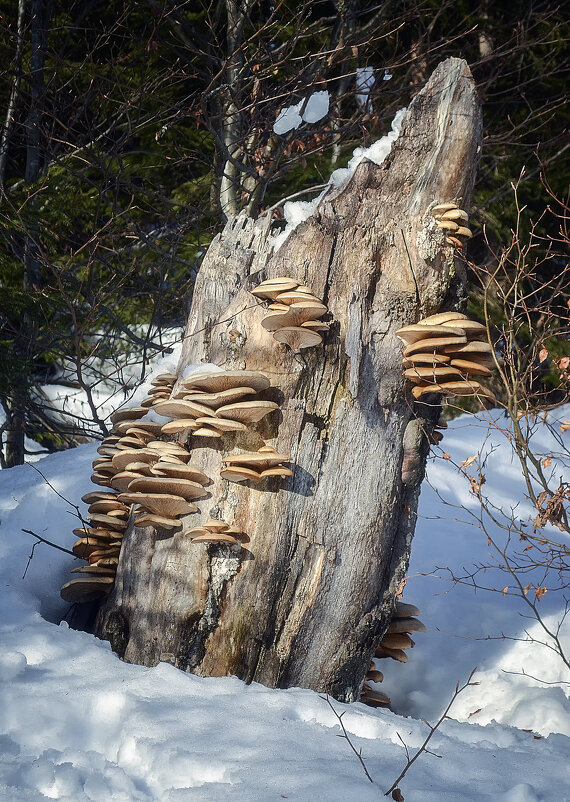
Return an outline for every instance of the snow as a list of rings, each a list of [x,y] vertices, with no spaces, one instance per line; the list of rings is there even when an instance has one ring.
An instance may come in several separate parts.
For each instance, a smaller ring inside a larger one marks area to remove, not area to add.
[[[297,104],[281,109],[273,126],[273,131],[279,135],[283,135],[292,130],[296,130],[304,122],[315,123],[322,119],[328,114],[330,101],[328,91],[324,90],[313,93],[309,96],[307,100],[304,99]]]
[[[369,98],[370,92],[375,82],[374,67],[369,67],[357,68],[356,73],[356,86],[357,92],[355,97],[358,105],[365,110],[369,110]]]
[[[76,560],[43,544],[35,547],[33,560],[27,565],[34,539],[20,530],[29,529],[67,548],[73,543],[74,506],[92,486],[89,480],[96,442],[43,458],[38,469],[29,464],[0,472],[0,633],[0,799],[117,802],[211,802],[215,800],[323,802],[366,802],[380,799],[407,763],[402,740],[413,754],[429,733],[423,717],[433,724],[448,703],[457,682],[463,683],[476,665],[475,685],[460,694],[429,746],[440,758],[424,753],[399,785],[407,801],[438,802],[570,802],[567,769],[570,729],[569,679],[552,650],[527,641],[525,633],[539,634],[519,598],[450,582],[446,567],[456,575],[468,573],[472,565],[494,562],[485,535],[469,521],[468,512],[477,512],[477,502],[456,465],[474,454],[488,455],[485,467],[487,493],[507,514],[514,505],[519,520],[533,514],[524,498],[520,473],[496,412],[478,416],[463,416],[450,424],[441,445],[452,459],[431,458],[423,489],[405,597],[419,606],[427,632],[418,634],[407,665],[383,659],[379,665],[386,676],[381,688],[391,695],[393,711],[333,702],[356,749],[360,749],[375,784],[369,783],[325,699],[304,689],[272,690],[257,684],[247,685],[234,677],[203,678],[181,672],[165,662],[150,669],[121,662],[111,651],[108,644],[59,622],[69,609],[58,594]],[[559,453],[560,445],[545,426],[537,425],[532,445],[539,454]],[[561,620],[562,596],[551,589],[539,602],[548,623]],[[498,568],[485,571],[485,585],[501,588],[510,583]],[[559,634],[568,647],[570,635],[566,624]],[[551,467],[562,476],[562,462],[556,458]],[[559,411],[559,420],[570,417],[570,408]]]
[[[395,116],[392,122],[390,132],[367,148],[358,147],[353,152],[353,156],[349,161],[346,168],[337,168],[331,175],[326,186],[314,200],[308,201],[286,202],[283,207],[283,212],[286,223],[285,228],[270,239],[275,251],[279,249],[297,226],[314,214],[321,201],[327,194],[331,188],[340,188],[348,182],[360,163],[365,159],[381,165],[389,153],[393,143],[399,135],[406,108],[402,108]]]

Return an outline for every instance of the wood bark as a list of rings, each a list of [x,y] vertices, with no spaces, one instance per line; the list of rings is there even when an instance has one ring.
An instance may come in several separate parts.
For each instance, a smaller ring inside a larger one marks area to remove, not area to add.
[[[427,211],[432,202],[459,199],[464,208],[469,206],[481,139],[480,105],[467,63],[453,58],[441,64],[407,110],[400,136],[382,165],[363,160],[348,184],[327,194],[314,215],[296,229],[275,254],[271,249],[268,219],[236,218],[211,245],[197,280],[179,369],[209,361],[227,369],[262,370],[272,381],[266,397],[279,403],[281,408],[245,433],[225,435],[220,444],[193,445],[191,462],[212,478],[208,497],[184,523],[186,530],[213,516],[243,528],[252,541],[244,548],[190,544],[189,538],[147,528],[130,530],[125,537],[115,588],[100,612],[98,630],[126,660],[149,665],[166,658],[182,669],[205,675],[231,675],[277,687],[304,686],[350,701],[358,699],[366,669],[391,617],[395,596],[406,571],[428,446],[426,433],[439,408],[414,403],[401,375],[402,344],[394,334],[399,327],[442,309],[457,308],[464,288],[464,269]],[[333,323],[323,346],[294,354],[259,325],[266,309],[248,291],[265,278],[286,274],[308,285],[328,305]],[[222,455],[257,449],[265,443],[292,456],[295,477],[251,485],[226,482],[219,477]]]

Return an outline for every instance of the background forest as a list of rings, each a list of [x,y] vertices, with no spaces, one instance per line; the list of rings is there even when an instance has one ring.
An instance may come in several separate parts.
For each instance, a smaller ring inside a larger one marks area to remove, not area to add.
[[[4,412],[0,458],[3,468],[25,461],[24,434],[53,451],[108,432],[96,389],[112,381],[118,406],[133,383],[143,378],[149,357],[168,350],[171,330],[184,324],[194,281],[208,243],[226,220],[242,210],[254,216],[269,210],[277,227],[281,226],[285,198],[311,200],[336,166],[344,165],[356,145],[368,145],[385,133],[397,110],[408,104],[440,61],[451,55],[467,59],[483,101],[485,137],[471,219],[475,234],[465,254],[471,268],[470,308],[474,316],[490,319],[496,342],[515,349],[517,366],[525,355],[526,404],[564,401],[567,376],[563,338],[547,342],[549,336],[566,332],[568,285],[562,254],[568,238],[565,226],[569,116],[564,87],[568,72],[568,26],[562,7],[549,2],[438,2],[434,0],[305,2],[244,0],[112,2],[0,1],[0,288],[0,399]],[[86,413],[61,415],[49,384],[85,393]],[[273,129],[281,109],[297,104],[304,123],[292,130]],[[327,91],[329,112],[315,122],[308,112],[312,95]],[[517,285],[526,301],[513,307],[504,288]],[[509,404],[500,385],[496,394]]]

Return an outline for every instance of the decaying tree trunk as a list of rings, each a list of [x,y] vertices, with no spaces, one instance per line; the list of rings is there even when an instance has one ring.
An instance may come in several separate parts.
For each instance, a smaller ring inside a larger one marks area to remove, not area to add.
[[[468,209],[481,139],[481,114],[473,80],[465,62],[453,58],[441,64],[407,111],[401,133],[381,167],[365,160],[345,187],[328,193],[313,216],[297,228],[276,254],[271,252],[267,220],[235,219],[212,244],[198,276],[178,375],[187,365],[211,362],[225,368],[263,371],[274,385],[265,397],[280,404],[280,413],[273,413],[246,433],[227,434],[219,441],[193,446],[191,462],[212,478],[208,497],[184,523],[186,531],[211,516],[241,527],[251,538],[246,548],[191,543],[189,538],[147,528],[126,532],[115,588],[99,615],[98,631],[128,661],[151,665],[168,658],[182,669],[205,675],[231,675],[277,687],[300,686],[328,692],[347,701],[358,699],[366,669],[389,620],[398,586],[405,575],[428,446],[425,433],[439,408],[413,402],[401,374],[402,346],[394,331],[432,312],[457,307],[465,285],[461,264],[426,210],[433,202],[457,199]],[[294,354],[259,325],[265,309],[248,291],[266,277],[288,275],[308,285],[328,305],[333,323],[323,346]],[[292,456],[295,477],[248,486],[220,479],[220,457],[239,450],[254,451],[266,443]]]

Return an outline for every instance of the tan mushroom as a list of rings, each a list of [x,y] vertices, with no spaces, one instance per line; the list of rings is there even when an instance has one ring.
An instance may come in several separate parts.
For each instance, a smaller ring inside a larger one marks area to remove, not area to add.
[[[375,690],[365,684],[361,693],[360,700],[363,703],[369,706],[373,707],[388,706],[391,702],[390,697],[381,691]]]
[[[253,388],[257,393],[268,389],[270,385],[270,381],[264,374],[253,371],[219,371],[221,372],[203,373],[199,373],[191,375],[182,382],[183,386],[193,393],[197,390],[203,390],[209,393],[215,393],[224,391],[232,388],[245,386]]]
[[[231,465],[231,466],[222,467],[220,473],[220,477],[229,481],[240,482],[248,480],[258,482],[262,479],[260,473],[254,470],[244,467]]]
[[[195,401],[201,404],[215,409],[223,405],[233,403],[248,395],[254,395],[257,391],[251,387],[243,386],[239,386],[215,393],[200,392],[190,393],[185,396],[186,400]]]
[[[133,421],[143,417],[147,414],[147,409],[142,407],[126,407],[128,408],[123,408],[116,411],[111,415],[111,421],[114,425],[124,421]]]
[[[153,477],[136,478],[132,480],[128,486],[128,492],[144,492],[176,495],[188,500],[200,498],[207,494],[202,484],[187,479],[177,478],[151,476]]]
[[[266,280],[250,291],[254,295],[259,298],[274,300],[280,294],[286,291],[295,289],[300,283],[287,277],[280,277],[278,278]]]
[[[253,423],[258,422],[269,413],[279,408],[279,405],[274,402],[258,400],[260,401],[252,401],[238,402],[231,404],[221,406],[216,411],[216,415],[221,418],[229,419],[243,423]]]
[[[414,647],[415,643],[407,632],[394,632],[385,634],[380,643],[383,648],[398,649],[403,649],[403,650]]]
[[[148,512],[136,517],[134,522],[136,527],[141,527],[150,526],[167,529],[171,529],[180,528],[182,524],[177,518],[172,518]]]
[[[404,663],[408,662],[408,658],[404,650],[398,649],[391,649],[378,646],[375,652],[375,658],[390,658]]]
[[[404,618],[397,618],[392,620],[387,630],[387,633],[408,633],[416,631],[419,632],[425,632],[426,630],[425,625],[415,617],[408,617]]]
[[[96,600],[107,594],[111,589],[115,578],[111,576],[96,576],[94,577],[86,577],[72,580],[64,585],[61,589],[60,594],[63,599],[70,603],[82,603]]]
[[[128,504],[134,504],[139,505],[152,513],[169,518],[175,518],[178,516],[194,513],[198,511],[198,507],[181,496],[168,493],[128,492],[120,495],[121,500]]]
[[[322,338],[319,333],[305,327],[299,327],[290,326],[279,329],[272,334],[277,341],[289,346],[294,353],[298,353],[302,349],[319,345],[322,343]]]

